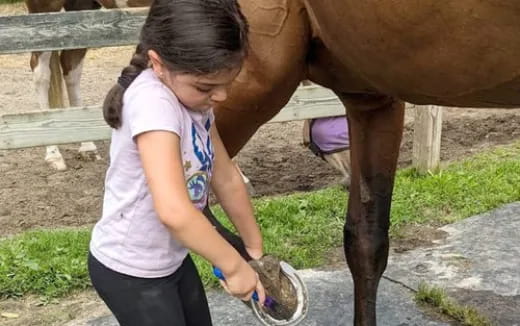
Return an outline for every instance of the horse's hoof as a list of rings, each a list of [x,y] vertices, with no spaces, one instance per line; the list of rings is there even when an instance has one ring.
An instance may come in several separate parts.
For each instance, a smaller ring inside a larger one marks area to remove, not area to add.
[[[101,157],[98,152],[96,145],[92,142],[83,142],[78,150],[79,155],[80,157],[79,158],[85,161],[88,161],[101,160]]]
[[[66,163],[64,162],[63,158],[49,158],[51,159],[46,159],[47,163],[49,164],[52,169],[59,171],[63,171],[67,169]]]
[[[46,150],[46,154],[45,161],[49,164],[52,169],[59,171],[63,171],[67,169],[66,163],[65,162],[57,146],[48,146]]]
[[[346,191],[349,191],[350,185],[350,178],[344,177],[343,177],[340,182],[340,183]]]
[[[78,151],[78,159],[84,161],[94,161],[101,160],[101,156],[99,155],[97,151]]]

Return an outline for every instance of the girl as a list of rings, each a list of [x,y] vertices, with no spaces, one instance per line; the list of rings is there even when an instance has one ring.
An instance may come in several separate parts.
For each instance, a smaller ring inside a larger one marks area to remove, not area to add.
[[[206,205],[209,185],[242,237],[248,254],[256,260],[262,256],[262,240],[244,184],[228,155],[213,123],[212,105],[225,99],[227,87],[238,74],[247,49],[247,23],[235,0],[154,0],[140,35],[140,42],[131,61],[105,99],[104,108],[105,121],[113,128],[110,156],[111,160],[106,177],[102,219],[94,227],[90,245],[89,272],[94,287],[122,326],[211,325],[211,319],[202,283],[187,250],[193,250],[221,269],[226,279],[223,285],[227,292],[247,301],[256,289],[263,304],[265,295],[257,274],[230,244],[218,234],[201,212]]]

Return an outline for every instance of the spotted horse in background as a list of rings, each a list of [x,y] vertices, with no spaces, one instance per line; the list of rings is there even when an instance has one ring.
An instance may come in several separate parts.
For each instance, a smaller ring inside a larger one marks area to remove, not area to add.
[[[80,82],[84,59],[87,49],[76,49],[64,50],[56,52],[58,59],[55,65],[51,59],[54,53],[50,52],[33,52],[30,61],[39,107],[44,110],[53,107],[58,107],[63,106],[62,99],[54,99],[49,97],[49,90],[51,85],[61,90],[61,85],[64,79],[70,106],[77,107],[82,105],[80,90]],[[98,1],[92,0],[24,0],[29,13],[40,13],[66,11],[89,10],[99,9],[102,6],[106,8],[129,7],[139,7],[148,6],[152,0],[140,1],[142,0],[102,0]],[[59,150],[58,146],[47,146],[45,159],[55,170],[65,170],[67,166]],[[84,157],[92,157],[96,159],[100,159],[97,148],[93,142],[82,142],[79,151]],[[51,83],[51,76],[56,76],[55,82]]]

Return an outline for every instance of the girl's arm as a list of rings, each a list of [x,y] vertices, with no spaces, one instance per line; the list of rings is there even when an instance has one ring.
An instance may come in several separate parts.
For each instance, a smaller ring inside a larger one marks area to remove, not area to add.
[[[192,204],[187,191],[181,156],[179,135],[166,131],[151,131],[136,135],[136,140],[149,188],[151,192],[155,208],[162,223],[166,225],[178,241],[188,248],[205,258],[214,265],[221,269],[226,279],[227,287],[231,293],[247,301],[255,289],[264,300],[263,290],[255,272],[231,245],[221,237],[202,213]]]
[[[252,205],[248,194],[247,189],[239,172],[230,158],[224,146],[215,126],[213,125],[210,130],[215,156],[213,174],[211,184],[213,190],[220,204],[227,215],[238,231],[243,241],[250,256],[255,259],[259,259],[263,254],[263,244],[260,231],[255,219]]]

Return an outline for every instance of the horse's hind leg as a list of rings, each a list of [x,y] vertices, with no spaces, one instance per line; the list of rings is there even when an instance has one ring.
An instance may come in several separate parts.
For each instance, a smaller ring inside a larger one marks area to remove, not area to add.
[[[341,184],[348,190],[350,186],[350,150],[347,149],[342,151],[330,154],[324,154],[323,157],[326,162],[327,162],[338,171],[342,174],[343,178],[342,177]]]
[[[51,78],[51,69],[50,65],[52,52],[33,52],[30,61],[30,65],[33,72],[33,77],[39,105],[41,109],[49,109],[49,90]],[[65,0],[50,0],[46,1],[34,0],[26,0],[25,3],[29,13],[35,13],[56,12],[62,9]]]
[[[50,108],[49,101],[49,89],[51,76],[51,72],[50,63],[52,52],[32,52],[30,62],[31,69],[33,72],[33,80],[37,96],[39,107],[44,110]]]
[[[70,106],[75,107],[83,106],[80,91],[80,81],[83,67],[83,63],[87,50],[88,49],[74,49],[72,50],[63,50],[60,57],[61,66],[67,90]],[[85,158],[89,158],[102,159],[98,153],[96,145],[92,142],[82,142],[79,151],[80,155]]]
[[[33,72],[33,79],[39,107],[44,110],[50,108],[49,95],[49,90],[51,83],[51,60],[52,52],[33,52],[30,61],[30,65]],[[25,3],[29,13],[36,13],[55,12],[60,11],[64,4],[64,0],[51,0],[47,1],[31,0],[26,0]],[[46,155],[45,159],[55,170],[65,170],[66,166],[62,156],[57,146],[48,146],[46,149]]]
[[[83,64],[87,49],[80,49],[64,50],[61,52],[60,61],[65,82],[70,106],[75,107],[83,106],[80,91],[80,82],[83,68]],[[100,5],[95,0],[66,0],[64,6],[66,11],[88,10],[99,9]],[[101,159],[96,146],[93,142],[82,142],[79,151],[80,155],[84,158],[89,158]]]
[[[344,232],[344,247],[348,265],[351,271],[354,283],[355,301],[355,326],[376,326],[376,300],[379,281],[387,265],[389,242],[388,236],[390,207],[395,174],[402,133],[404,114],[404,103],[388,97],[349,95],[341,94],[340,98],[346,106],[348,112],[351,141],[351,182],[347,216]]]

